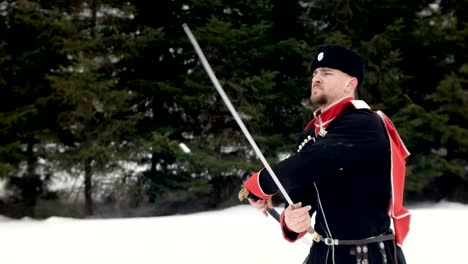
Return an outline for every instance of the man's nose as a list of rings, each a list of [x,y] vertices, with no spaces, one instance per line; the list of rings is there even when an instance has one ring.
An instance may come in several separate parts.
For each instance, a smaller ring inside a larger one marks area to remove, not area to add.
[[[318,74],[312,77],[312,83],[320,83],[321,81],[321,80]]]

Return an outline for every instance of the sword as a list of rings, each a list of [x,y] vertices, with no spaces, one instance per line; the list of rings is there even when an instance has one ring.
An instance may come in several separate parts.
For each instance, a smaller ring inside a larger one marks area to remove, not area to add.
[[[185,32],[199,57],[202,64],[218,92],[245,136],[249,142],[257,156],[261,161],[264,166],[269,173],[272,178],[283,196],[290,206],[294,209],[294,204],[290,197],[267,161],[251,135],[249,131],[244,124],[218,80],[215,74],[206,58],[195,37],[186,23],[185,22],[182,26]],[[244,197],[244,198],[248,197],[248,191],[244,189],[244,193],[239,193],[239,198]],[[309,227],[308,232],[312,234],[316,231],[311,227]]]
[[[250,133],[244,124],[231,102],[229,98],[220,84],[212,69],[199,45],[196,39],[187,24],[182,24],[183,28],[194,48],[199,57],[201,62],[215,87],[237,123],[239,126],[255,152],[271,176],[277,186],[289,205],[293,206],[294,204],[281,183],[267,161],[255,142]]]

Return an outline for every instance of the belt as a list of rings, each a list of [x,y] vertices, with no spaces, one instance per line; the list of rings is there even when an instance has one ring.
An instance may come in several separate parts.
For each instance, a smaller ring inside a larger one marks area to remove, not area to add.
[[[316,232],[314,232],[313,237],[314,241],[318,242],[322,242],[329,246],[334,245],[362,245],[370,243],[379,242],[395,239],[395,235],[393,233],[389,234],[383,234],[376,236],[355,240],[334,239],[332,238],[322,237],[321,235]]]

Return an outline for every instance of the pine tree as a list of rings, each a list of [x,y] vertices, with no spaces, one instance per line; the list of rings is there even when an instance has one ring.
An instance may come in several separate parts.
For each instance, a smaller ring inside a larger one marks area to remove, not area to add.
[[[113,181],[111,172],[122,166],[121,162],[131,160],[131,156],[138,153],[134,148],[138,146],[133,140],[139,113],[132,109],[133,91],[128,87],[120,85],[117,75],[126,69],[117,63],[127,55],[128,43],[133,40],[121,22],[129,20],[132,15],[124,7],[107,5],[103,1],[84,1],[74,7],[71,17],[76,30],[73,38],[69,39],[66,44],[67,55],[72,63],[69,67],[63,68],[49,75],[61,111],[58,116],[57,123],[62,134],[67,134],[67,140],[61,142],[66,145],[66,150],[55,157],[55,161],[75,177],[83,177],[86,215],[94,214],[94,199],[101,187],[99,183],[108,180]]]
[[[6,177],[10,189],[13,193],[11,203],[17,206],[15,216],[32,215],[38,198],[45,192],[45,183],[51,171],[38,162],[43,154],[40,150],[41,142],[51,137],[49,126],[54,123],[55,109],[50,100],[51,90],[46,75],[60,64],[65,63],[66,58],[61,49],[63,38],[67,35],[66,22],[61,20],[58,12],[42,9],[38,4],[27,1],[18,1],[14,3],[4,2],[0,22],[0,146],[0,177]]]
[[[302,63],[304,54],[299,42],[289,30],[278,31],[281,25],[280,10],[286,6],[278,2],[276,6],[272,3],[261,1],[193,1],[185,3],[170,1],[160,1],[156,3],[136,1],[137,13],[136,20],[143,22],[142,33],[137,39],[138,48],[128,62],[133,69],[121,77],[131,84],[135,84],[140,98],[139,111],[149,113],[139,126],[141,135],[148,141],[152,152],[151,169],[144,177],[151,189],[149,193],[155,192],[162,199],[163,193],[175,192],[180,187],[190,191],[183,183],[196,185],[209,183],[210,189],[195,187],[195,189],[208,191],[213,194],[220,193],[220,182],[231,181],[227,176],[233,176],[235,186],[229,195],[236,193],[242,178],[261,166],[231,115],[214,88],[181,27],[183,22],[188,23],[198,40],[223,86],[266,155],[275,162],[277,149],[291,149],[292,143],[281,139],[296,134],[304,125],[300,115],[295,115],[302,110],[300,103],[309,90],[307,80],[303,78],[307,71],[308,63]],[[178,155],[180,142],[186,143],[192,151],[190,155]],[[292,16],[291,23],[301,29],[299,20]],[[298,3],[292,3],[290,9],[298,9]],[[296,127],[296,131],[289,129],[291,124]],[[184,167],[187,172],[182,172],[178,167]],[[185,174],[184,178],[176,177]],[[270,10],[275,6],[275,11]]]
[[[430,89],[426,89],[426,93],[420,95],[421,103],[429,113],[431,119],[440,120],[431,131],[435,132],[435,137],[431,143],[427,154],[433,157],[429,166],[434,174],[438,174],[430,181],[426,180],[427,185],[423,187],[424,193],[430,193],[433,198],[440,199],[444,198],[459,201],[467,201],[468,197],[465,190],[468,186],[466,167],[467,163],[466,159],[468,142],[467,117],[468,103],[466,95],[467,71],[466,56],[465,52],[466,46],[465,40],[468,32],[464,6],[466,8],[468,1],[462,1],[454,2],[446,1],[438,5],[434,5],[427,9],[427,16],[421,17],[421,23],[425,24],[416,33],[425,36],[424,46],[427,47],[429,58],[433,59],[432,68],[433,74],[423,79],[432,82],[427,84]]]

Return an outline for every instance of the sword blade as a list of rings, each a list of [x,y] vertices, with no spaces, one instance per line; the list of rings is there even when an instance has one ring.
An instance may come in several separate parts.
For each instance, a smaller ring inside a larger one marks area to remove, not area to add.
[[[294,207],[294,204],[276,175],[267,161],[248,130],[245,126],[242,120],[235,109],[218,80],[215,74],[207,60],[195,37],[191,31],[187,24],[183,24],[182,26],[200,59],[201,62],[212,82],[215,87],[226,105],[247,139],[251,145],[257,156],[260,160],[269,173],[283,196],[290,206]]]

